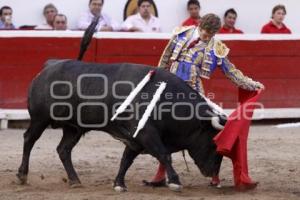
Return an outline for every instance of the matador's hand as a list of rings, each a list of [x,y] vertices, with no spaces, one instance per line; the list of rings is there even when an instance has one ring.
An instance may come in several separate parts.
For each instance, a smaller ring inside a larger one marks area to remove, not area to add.
[[[264,90],[265,88],[265,87],[262,83],[258,82],[257,81],[255,85],[256,87],[255,91],[256,90]]]

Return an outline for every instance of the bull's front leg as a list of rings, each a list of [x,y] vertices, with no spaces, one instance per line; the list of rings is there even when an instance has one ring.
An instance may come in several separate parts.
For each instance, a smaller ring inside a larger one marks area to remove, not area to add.
[[[123,192],[127,191],[127,187],[126,187],[124,179],[127,171],[132,164],[135,158],[139,155],[140,151],[134,151],[127,146],[124,151],[123,154],[120,165],[119,171],[117,177],[115,178],[114,185],[114,190],[118,192]]]
[[[158,159],[166,168],[168,179],[168,180],[167,184],[170,190],[175,191],[180,191],[182,190],[182,186],[180,182],[178,174],[177,174],[172,165],[172,163],[171,154],[161,154]]]
[[[168,182],[167,184],[170,190],[175,191],[181,191],[182,187],[181,183],[180,182],[178,174],[177,174],[172,165],[172,162],[171,155],[167,150],[160,137],[157,130],[154,127],[148,126],[142,130],[137,137],[137,138],[140,142],[145,148],[147,152],[156,158],[160,161],[160,163],[164,165],[166,169],[168,178]]]

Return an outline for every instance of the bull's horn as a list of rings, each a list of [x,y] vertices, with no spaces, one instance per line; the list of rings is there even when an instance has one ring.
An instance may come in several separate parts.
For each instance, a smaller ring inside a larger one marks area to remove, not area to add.
[[[212,117],[211,122],[213,127],[218,130],[223,130],[224,128],[224,126],[220,124],[220,118],[218,117]]]

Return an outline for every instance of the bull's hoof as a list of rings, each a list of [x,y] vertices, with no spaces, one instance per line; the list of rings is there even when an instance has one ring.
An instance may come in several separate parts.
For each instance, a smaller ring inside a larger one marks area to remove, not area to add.
[[[166,185],[166,179],[164,179],[160,181],[151,181],[143,180],[143,184],[144,186],[155,187],[165,187]]]
[[[70,188],[74,189],[77,188],[82,188],[83,187],[80,181],[70,181],[69,184]]]
[[[114,186],[114,190],[119,193],[126,192],[127,190],[127,188],[126,187],[118,186]]]
[[[16,174],[17,177],[16,184],[20,185],[24,185],[27,184],[27,175],[22,175],[18,173],[19,174]]]
[[[212,182],[214,181],[210,182],[210,185],[208,185],[214,188],[218,188],[218,189],[222,188],[222,184],[221,186],[220,182]]]
[[[209,187],[210,185],[211,187],[219,189],[223,187],[222,186],[220,183],[214,184],[210,183]]]
[[[70,185],[70,188],[74,189],[79,188],[83,188],[82,184],[81,183],[78,183]]]
[[[168,186],[171,191],[180,192],[182,191],[183,187],[184,186],[177,184],[173,183],[169,183],[171,184],[168,184]]]

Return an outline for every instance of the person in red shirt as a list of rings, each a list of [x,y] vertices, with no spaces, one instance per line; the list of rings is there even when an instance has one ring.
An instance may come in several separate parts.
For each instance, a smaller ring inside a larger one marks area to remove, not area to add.
[[[187,9],[190,15],[190,17],[183,22],[182,25],[183,26],[190,26],[194,25],[195,26],[199,26],[200,24],[201,17],[200,16],[200,11],[201,7],[199,1],[197,0],[189,0],[187,4]]]
[[[227,10],[224,15],[224,24],[219,31],[220,34],[241,34],[244,32],[240,30],[235,28],[235,25],[237,17],[237,12],[232,8],[231,8]]]
[[[273,8],[272,13],[271,21],[262,27],[261,33],[272,34],[272,33],[277,34],[291,34],[291,30],[283,23],[286,13],[287,15],[286,9],[284,5],[278,5]]]

